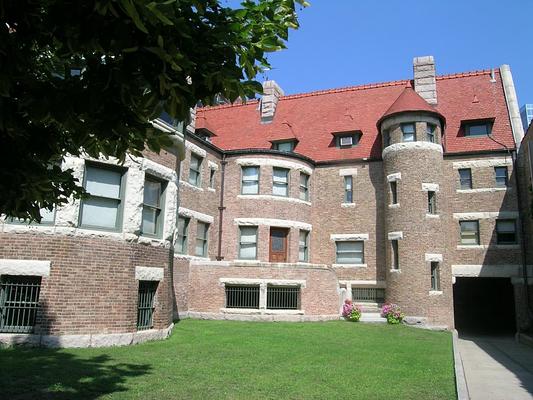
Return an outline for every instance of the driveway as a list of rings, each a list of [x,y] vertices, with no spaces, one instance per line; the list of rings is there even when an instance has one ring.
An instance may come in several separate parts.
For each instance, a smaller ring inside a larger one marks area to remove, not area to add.
[[[472,400],[533,400],[533,348],[516,342],[512,336],[464,336],[460,335],[458,345],[465,373],[469,393]]]

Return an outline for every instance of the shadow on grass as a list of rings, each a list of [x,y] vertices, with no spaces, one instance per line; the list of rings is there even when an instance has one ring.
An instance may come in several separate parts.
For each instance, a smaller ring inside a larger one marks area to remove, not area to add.
[[[101,355],[85,358],[80,357],[64,350],[39,349],[31,348],[0,349],[0,399],[59,399],[95,399],[100,396],[119,392],[123,392],[127,390],[126,382],[129,378],[136,377],[150,373],[151,366],[146,364],[117,363],[108,355]]]

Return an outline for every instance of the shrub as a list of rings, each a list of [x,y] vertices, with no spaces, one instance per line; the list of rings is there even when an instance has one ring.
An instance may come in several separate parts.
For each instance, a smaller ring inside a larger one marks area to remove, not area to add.
[[[385,304],[382,308],[381,316],[387,319],[388,324],[397,324],[401,323],[405,315],[401,310],[400,306],[396,304]]]
[[[348,321],[357,322],[361,319],[362,312],[359,306],[355,305],[354,305],[350,299],[346,299],[343,306],[342,316]]]

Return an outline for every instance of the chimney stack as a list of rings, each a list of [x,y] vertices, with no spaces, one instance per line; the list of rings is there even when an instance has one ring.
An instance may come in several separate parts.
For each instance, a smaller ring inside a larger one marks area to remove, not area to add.
[[[416,92],[430,104],[435,105],[437,104],[436,75],[434,56],[425,56],[423,57],[416,57],[413,59],[414,81],[414,88]]]
[[[261,123],[269,123],[273,120],[279,98],[284,95],[284,92],[276,82],[272,80],[263,82],[263,94],[260,105],[261,119]]]

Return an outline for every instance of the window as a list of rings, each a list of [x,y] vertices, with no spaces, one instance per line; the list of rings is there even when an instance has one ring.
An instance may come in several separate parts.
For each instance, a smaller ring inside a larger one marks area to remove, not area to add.
[[[234,285],[226,285],[225,288],[226,301],[225,308],[236,308],[259,309],[260,286],[256,285],[252,286]]]
[[[309,231],[304,230],[300,230],[299,235],[299,261],[302,262],[308,262],[309,260],[308,250],[309,244]]]
[[[359,302],[366,303],[385,303],[385,289],[381,288],[367,287],[352,287],[352,301],[359,303]]]
[[[87,165],[85,176],[85,188],[90,196],[82,201],[81,212],[81,226],[86,227],[116,230],[121,226],[122,212],[122,184],[123,176],[122,172],[116,169]]]
[[[241,194],[259,194],[259,167],[255,166],[251,166],[247,167],[242,167],[242,173]]]
[[[428,213],[431,214],[436,214],[437,212],[436,196],[436,192],[434,191],[428,191]]]
[[[198,222],[197,227],[196,247],[195,252],[195,256],[207,257],[208,233],[209,228],[209,224],[201,222]]]
[[[192,185],[199,187],[201,186],[201,167],[203,159],[195,154],[191,153],[189,173],[189,183]]]
[[[439,262],[431,262],[430,266],[431,270],[431,290],[434,291],[439,291],[440,289],[440,269]]]
[[[469,122],[463,123],[465,136],[485,136],[491,134],[492,122],[486,121],[479,121],[475,122]]]
[[[31,333],[34,328],[37,313],[39,306],[39,300],[41,284],[41,278],[33,276],[17,276],[3,275],[0,281],[0,332],[5,333]]]
[[[342,147],[348,146],[352,146],[354,141],[352,136],[340,136],[339,139],[339,145]]]
[[[460,227],[461,245],[479,245],[479,221],[460,221]]]
[[[216,170],[214,168],[210,168],[209,186],[209,188],[214,189],[215,187],[215,180]]]
[[[398,270],[400,269],[399,260],[399,251],[398,240],[394,239],[396,240],[391,240],[392,255],[391,260],[392,258],[392,269]]]
[[[340,264],[364,264],[364,241],[337,241],[336,244],[336,262]]]
[[[139,330],[143,330],[152,329],[153,327],[154,301],[158,285],[158,281],[139,281],[138,298],[138,305],[137,328]]]
[[[307,174],[301,172],[300,175],[300,199],[306,201],[310,200],[309,199],[309,182],[310,176]]]
[[[240,230],[239,251],[239,259],[257,259],[257,238],[258,228],[255,226],[242,226],[238,229]]]
[[[391,181],[390,184],[391,202],[391,204],[398,204],[397,184],[397,181]]]
[[[300,287],[292,287],[270,286],[270,284],[267,288],[267,309],[278,310],[295,310],[300,309]]]
[[[427,140],[432,143],[435,143],[435,137],[436,125],[428,123],[426,126],[426,130]]]
[[[467,168],[469,169],[460,169],[458,170],[459,174],[460,184],[460,188],[463,190],[468,189],[472,189],[472,184],[471,169]]]
[[[144,235],[161,236],[162,232],[164,216],[163,209],[163,200],[164,186],[163,182],[149,178],[145,178],[143,206],[141,231]]]
[[[497,244],[517,244],[516,225],[516,220],[497,220],[496,222]]]
[[[345,191],[344,202],[347,203],[353,203],[353,177],[351,176],[344,176],[344,181]]]
[[[55,221],[55,208],[51,211],[46,208],[41,208],[40,211],[41,218],[41,222],[40,223],[36,221],[28,222],[28,220],[19,218],[9,218],[8,221],[9,223],[32,224],[49,225],[53,225]]]
[[[389,131],[388,129],[383,131],[383,143],[384,147],[386,147],[390,146],[391,143],[390,130]]]
[[[188,229],[190,221],[190,218],[182,217],[178,217],[177,230],[177,242],[176,251],[181,254],[188,254]]]
[[[282,142],[277,142],[273,143],[273,149],[284,152],[293,152],[295,147],[295,142],[293,141],[280,141]]]
[[[410,123],[406,124],[401,124],[401,128],[403,137],[403,142],[412,142],[416,140],[415,128],[415,124],[413,123]]]
[[[507,167],[503,166],[501,167],[494,167],[495,173],[495,179],[496,187],[507,187],[508,183],[508,171]]]
[[[288,196],[288,188],[289,174],[289,170],[284,168],[279,168],[273,167],[273,186],[272,191],[273,195],[280,196]]]

